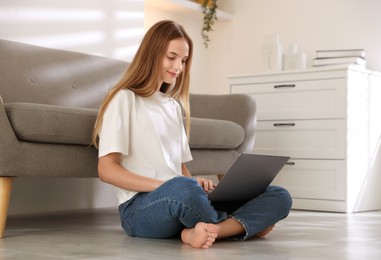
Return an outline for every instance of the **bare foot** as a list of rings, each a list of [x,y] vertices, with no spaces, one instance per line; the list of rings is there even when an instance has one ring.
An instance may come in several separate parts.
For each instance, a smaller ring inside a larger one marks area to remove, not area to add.
[[[199,221],[194,228],[187,228],[183,230],[181,234],[181,238],[183,242],[192,246],[192,247],[199,248],[204,248],[206,249],[212,246],[215,241],[219,229],[216,225],[200,222]]]
[[[261,237],[265,236],[269,233],[274,229],[275,225],[271,225],[273,226],[270,226],[267,228],[256,234],[255,237]]]

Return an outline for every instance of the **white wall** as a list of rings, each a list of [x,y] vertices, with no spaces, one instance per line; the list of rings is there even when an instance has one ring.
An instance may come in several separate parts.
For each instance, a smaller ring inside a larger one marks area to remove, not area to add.
[[[212,50],[209,57],[210,79],[210,93],[228,93],[228,86],[227,75],[231,75],[257,73],[261,71],[261,64],[260,51],[264,36],[271,34],[278,34],[282,43],[286,46],[291,43],[298,43],[302,51],[306,52],[310,67],[316,50],[323,49],[365,48],[369,69],[381,71],[381,18],[380,14],[381,6],[381,1],[377,0],[260,0],[219,0],[220,6],[234,15],[233,21],[226,23],[217,23],[214,30],[213,39],[210,45]]]
[[[378,12],[381,8],[381,1],[377,0],[272,0],[218,0],[218,4],[221,9],[233,14],[233,20],[225,22],[217,22],[214,26],[208,51],[204,49],[200,36],[201,17],[196,15],[185,20],[181,14],[174,14],[169,11],[146,9],[146,18],[151,22],[162,18],[173,19],[184,24],[186,28],[190,30],[192,36],[196,43],[195,61],[192,70],[192,76],[191,91],[195,93],[203,93],[220,94],[229,92],[227,76],[231,75],[257,73],[261,71],[260,52],[262,43],[265,35],[278,34],[285,48],[291,43],[298,43],[301,50],[307,53],[309,67],[317,49],[365,48],[369,69],[381,71],[381,26],[381,17]]]
[[[0,0],[0,38],[17,41],[48,47],[88,53],[130,61],[134,55],[144,33],[144,0],[34,0]],[[117,206],[115,190],[109,185],[102,183],[97,179],[59,179],[37,178],[15,178],[11,198],[9,215],[28,214],[38,214],[47,212]]]
[[[126,60],[130,61],[134,55],[141,40],[144,34],[144,0],[80,0],[82,1],[68,0],[63,1],[55,0],[0,0],[0,38],[28,43],[48,47],[81,52]]]

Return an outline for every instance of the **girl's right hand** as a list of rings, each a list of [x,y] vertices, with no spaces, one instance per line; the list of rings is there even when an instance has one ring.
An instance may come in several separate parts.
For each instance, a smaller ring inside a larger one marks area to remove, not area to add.
[[[195,178],[200,185],[204,190],[207,193],[212,190],[216,187],[216,184],[213,183],[213,181],[208,179],[199,177],[195,177]]]

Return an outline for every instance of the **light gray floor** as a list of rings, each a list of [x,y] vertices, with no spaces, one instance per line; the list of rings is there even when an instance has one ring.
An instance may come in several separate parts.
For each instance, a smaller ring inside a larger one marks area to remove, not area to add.
[[[277,224],[276,229],[265,238],[249,240],[245,242],[219,241],[210,249],[195,249],[183,244],[178,239],[162,240],[156,240],[133,238],[127,237],[120,228],[118,216],[116,210],[101,210],[37,217],[12,217],[8,219],[5,237],[0,242],[0,259],[36,259],[40,260],[49,259],[165,259],[206,259],[210,260],[219,259],[265,259],[278,260],[291,259],[295,260],[302,259],[358,259],[365,260],[381,259],[381,212],[373,212],[350,214],[292,211],[288,218]]]

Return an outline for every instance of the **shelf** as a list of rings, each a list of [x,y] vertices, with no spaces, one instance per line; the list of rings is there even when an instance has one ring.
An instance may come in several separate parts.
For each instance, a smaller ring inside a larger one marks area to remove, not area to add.
[[[202,14],[202,10],[201,5],[192,1],[188,0],[145,0],[144,2],[146,6],[147,6],[179,14],[179,13],[190,17],[194,17],[197,13],[201,18]],[[220,21],[227,21],[232,20],[233,16],[231,14],[221,10],[217,10],[217,18],[218,18],[217,22]]]

